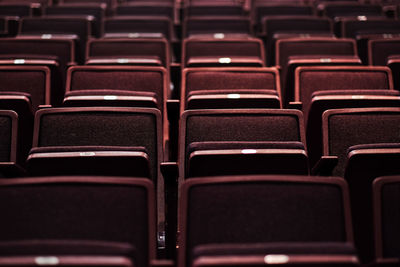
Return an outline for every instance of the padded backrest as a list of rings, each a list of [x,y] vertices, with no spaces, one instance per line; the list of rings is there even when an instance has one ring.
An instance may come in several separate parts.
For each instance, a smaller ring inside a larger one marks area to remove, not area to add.
[[[400,33],[400,21],[395,20],[383,19],[360,20],[352,19],[343,20],[342,25],[342,36],[345,37],[354,38],[360,34],[377,34],[375,33],[383,34]]]
[[[295,38],[291,39],[286,39],[278,40],[276,46],[276,64],[282,68],[286,67],[286,65],[290,56],[301,55],[319,55],[323,56],[330,55],[356,55],[357,53],[355,41],[351,39],[320,38]]]
[[[40,38],[4,38],[0,39],[0,55],[3,57],[10,55],[16,56],[20,55],[24,58],[30,55],[49,56],[56,56],[60,65],[63,67],[67,67],[67,64],[75,61],[75,51],[74,44],[72,40],[62,39],[44,39]]]
[[[299,111],[295,110],[214,110],[202,111],[185,111],[181,118],[181,142],[186,146],[193,142],[210,141],[300,141],[304,141],[302,115]]]
[[[254,12],[255,14],[253,15],[256,23],[260,23],[263,17],[269,16],[284,15],[313,15],[314,11],[312,6],[300,5],[293,5],[289,4],[285,5],[274,3],[276,4],[267,4],[259,5],[254,7]]]
[[[93,39],[88,41],[88,46],[86,60],[90,57],[111,57],[118,58],[140,56],[140,57],[151,56],[157,56],[162,62],[164,67],[167,67],[169,62],[169,47],[166,39]]]
[[[346,153],[348,148],[354,145],[363,144],[386,143],[395,143],[400,142],[400,108],[361,108],[359,109],[345,109],[329,110],[323,113],[323,143],[324,155],[335,155],[339,157],[339,161],[333,173],[343,177],[346,158]]]
[[[184,11],[185,17],[194,16],[239,16],[244,15],[244,11],[242,5],[238,3],[223,3],[213,2],[215,3],[209,2],[203,2],[205,3],[200,3],[188,5]]]
[[[197,16],[195,17],[190,17],[185,19],[183,27],[183,35],[185,38],[191,35],[196,34],[209,34],[222,33],[227,34],[231,33],[250,34],[252,33],[249,19],[245,17],[241,16]]]
[[[382,6],[377,4],[364,4],[348,2],[349,3],[343,2],[338,3],[332,2],[334,3],[325,3],[321,5],[323,10],[324,14],[325,15],[331,18],[339,17],[352,16],[378,16],[383,15]]]
[[[52,17],[28,18],[22,18],[19,30],[19,34],[76,34],[79,38],[79,40],[83,46],[91,32],[90,27],[90,22],[87,18],[70,16],[56,16]]]
[[[330,19],[310,16],[273,16],[267,17],[263,20],[263,26],[266,33],[272,38],[272,35],[277,32],[287,32],[294,33],[292,32],[305,33],[332,32],[332,23]]]
[[[394,258],[397,262],[400,251],[400,244],[398,241],[400,236],[400,232],[398,228],[400,221],[399,207],[400,177],[398,176],[388,176],[384,177],[380,177],[375,180],[373,184],[374,208],[375,236],[376,256],[378,259],[387,258]]]
[[[183,54],[182,58],[184,67],[190,57],[214,57],[218,58],[239,56],[246,57],[256,57],[264,60],[264,50],[263,45],[261,40],[255,39],[228,39],[216,40],[212,38],[208,39],[186,39],[183,44]]]
[[[65,108],[41,110],[36,114],[34,129],[33,147],[74,146],[140,146],[146,149],[149,158],[153,180],[158,176],[158,166],[162,156],[161,153],[162,141],[161,115],[159,111],[155,109],[123,108],[98,108]]]
[[[5,91],[12,92],[12,91],[29,93],[31,97],[33,109],[37,110],[39,105],[50,104],[50,71],[48,67],[42,66],[0,66],[0,91]]]
[[[372,89],[393,89],[393,83],[390,69],[386,67],[368,67],[342,66],[338,67],[332,66],[323,66],[319,67],[300,67],[296,69],[295,78],[295,100],[303,102],[303,112],[306,111],[305,117],[307,117],[309,105],[311,104],[312,94],[317,91],[333,90]]]
[[[8,110],[0,110],[0,134],[1,138],[0,147],[0,162],[16,162],[16,154],[17,146],[16,148],[17,134],[17,130],[18,116],[15,112]]]
[[[184,261],[185,256],[189,258],[194,248],[201,245],[212,244],[242,244],[280,242],[352,242],[351,220],[349,214],[347,186],[343,179],[335,178],[329,178],[278,176],[237,176],[235,177],[210,177],[198,179],[194,178],[186,181],[181,188],[181,198],[179,214],[179,227],[182,237],[180,247],[184,255],[179,255],[179,265]]]
[[[144,1],[137,2],[129,2],[123,3],[119,5],[115,8],[115,15],[120,16],[165,16],[171,18],[169,19],[174,19],[174,13],[175,13],[173,4],[167,2],[163,3],[155,3],[153,2],[147,3]]]
[[[204,68],[200,69],[196,68],[188,68],[183,71],[182,86],[186,97],[191,91],[202,90],[229,89],[270,89],[279,91],[279,76],[277,70],[272,68]]]
[[[167,82],[166,71],[163,67],[146,67],[124,66],[75,66],[68,69],[66,91],[100,89],[109,89],[133,91],[137,91],[154,92],[157,97],[158,105],[162,110],[164,107],[163,102],[166,97],[166,86]]]
[[[80,3],[78,4],[74,4],[54,5],[46,8],[45,10],[45,14],[48,15],[90,15],[95,17],[98,20],[99,24],[105,15],[105,9],[100,3],[99,5],[95,4],[88,4]]]
[[[33,11],[32,6],[31,4],[27,3],[19,3],[15,4],[10,1],[7,3],[8,2],[2,3],[0,5],[0,16],[15,16],[20,17],[31,16]]]
[[[2,215],[2,226],[0,230],[0,241],[12,241],[35,240],[40,246],[40,241],[61,240],[76,242],[76,249],[71,249],[69,254],[80,253],[79,241],[92,242],[106,241],[130,244],[135,250],[133,257],[135,262],[135,266],[149,266],[149,260],[155,259],[155,242],[156,238],[155,229],[156,225],[155,218],[155,203],[154,188],[151,182],[146,179],[136,178],[126,178],[68,177],[51,177],[45,178],[5,180],[0,181],[0,211]],[[46,250],[40,253],[46,254]]]
[[[160,38],[165,38],[169,41],[172,37],[172,24],[171,20],[167,17],[157,16],[119,16],[114,17],[105,19],[103,27],[103,34],[116,33],[125,33],[130,34],[145,33],[149,33],[160,34]]]
[[[372,65],[379,65],[386,66],[387,64],[388,57],[392,55],[399,55],[400,53],[400,38],[391,38],[387,39],[377,39],[369,40],[368,45],[369,64]]]

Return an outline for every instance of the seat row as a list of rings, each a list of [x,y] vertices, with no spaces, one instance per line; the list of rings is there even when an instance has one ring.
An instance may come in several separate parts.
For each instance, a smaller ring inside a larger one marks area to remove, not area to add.
[[[360,266],[354,244],[352,223],[349,190],[346,181],[337,177],[283,176],[233,176],[196,178],[184,182],[180,189],[177,262],[156,260],[156,198],[153,185],[149,180],[141,178],[99,177],[88,176],[72,177],[40,177],[28,179],[0,180],[0,211],[3,215],[0,233],[0,266],[31,266],[46,265],[69,266],[216,266],[261,266],[265,265],[326,266]],[[395,266],[398,262],[398,193],[400,185],[400,176],[378,177],[374,182],[372,191],[374,210],[370,225],[373,217],[375,227],[369,234],[375,236],[375,248],[371,255],[373,266]]]
[[[27,158],[26,173],[23,167],[18,165],[17,156],[19,151],[17,141],[21,140],[26,144],[30,140],[17,137],[18,115],[12,111],[2,111],[2,155],[1,172],[5,177],[22,176],[67,175],[110,175],[146,177],[154,183],[158,198],[158,223],[160,232],[172,230],[167,227],[174,227],[173,223],[177,189],[187,180],[196,177],[260,174],[303,174],[333,175],[343,177],[348,181],[352,199],[353,221],[357,226],[355,230],[356,244],[362,259],[369,257],[371,249],[370,234],[372,226],[364,221],[372,209],[368,198],[372,182],[377,176],[399,174],[399,133],[400,108],[333,109],[322,113],[322,139],[310,140],[323,148],[316,165],[310,165],[308,158],[311,153],[307,148],[303,117],[301,111],[273,109],[199,110],[184,111],[180,123],[178,163],[167,162],[162,132],[162,121],[161,114],[157,109],[143,108],[91,107],[93,108],[56,108],[42,109],[36,113],[32,147]]]

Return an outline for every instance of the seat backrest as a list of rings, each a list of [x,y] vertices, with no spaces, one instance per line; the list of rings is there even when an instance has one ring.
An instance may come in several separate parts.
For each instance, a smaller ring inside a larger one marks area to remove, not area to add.
[[[165,101],[167,98],[167,85],[168,81],[166,69],[162,67],[149,67],[127,66],[74,66],[68,69],[67,76],[66,92],[77,90],[104,89],[110,89],[132,91],[152,92],[156,94],[157,104],[160,110],[165,111]]]
[[[32,103],[33,110],[36,111],[40,105],[50,105],[50,71],[48,67],[42,66],[21,66],[15,65],[13,66],[0,66],[0,91],[17,92],[22,92],[29,93]]]
[[[165,38],[170,41],[173,37],[173,28],[172,21],[170,18],[163,16],[114,16],[116,17],[107,18],[104,20],[102,33],[108,37],[109,35],[114,34],[126,34],[126,37],[141,37],[136,35],[145,34],[150,34],[157,35],[158,38]]]
[[[32,4],[26,3],[12,3],[10,0],[9,2],[1,3],[0,1],[0,16],[15,16],[19,17],[32,16],[33,14],[33,9]]]
[[[226,39],[218,40],[211,38],[207,38],[205,39],[185,39],[183,43],[182,50],[182,68],[186,67],[188,60],[192,57],[212,57],[217,59],[221,58],[238,57],[251,57],[258,58],[265,66],[265,56],[264,47],[262,41],[258,39],[241,39],[237,38],[233,39]],[[225,64],[229,65],[229,62]]]
[[[183,25],[183,37],[185,38],[191,35],[200,34],[215,34],[219,33],[228,34],[244,34],[251,35],[252,31],[250,21],[247,17],[241,16],[191,16],[193,17],[186,18]]]
[[[358,66],[307,66],[303,67],[298,67],[295,72],[295,102],[302,102],[304,108],[302,108],[305,118],[307,118],[310,105],[313,93],[317,91],[334,90],[373,89],[393,89],[393,84],[392,75],[390,69],[386,67]]]
[[[137,2],[127,2],[119,4],[115,9],[115,15],[118,16],[164,16],[168,17],[173,21],[175,13],[174,7],[175,9],[174,4],[166,2],[156,3],[152,2],[141,1]]]
[[[314,37],[316,38],[300,38],[286,39],[278,40],[276,44],[276,65],[281,67],[282,69],[286,68],[286,65],[290,56],[311,55],[319,55],[323,56],[330,55],[357,55],[357,50],[355,40],[351,39],[321,38]]]
[[[69,254],[78,255],[85,252],[85,244],[107,243],[108,242],[129,245],[135,249],[131,256],[134,260],[136,266],[149,266],[149,261],[155,258],[156,247],[155,242],[156,238],[155,201],[154,187],[151,181],[142,178],[86,177],[49,177],[45,178],[4,180],[0,181],[0,210],[3,215],[0,243],[24,241],[35,241],[38,247],[43,245],[40,255],[47,255],[46,245],[64,240],[66,244],[75,242],[75,246],[70,247]]]
[[[368,50],[369,64],[372,65],[379,65],[386,66],[388,62],[388,57],[392,55],[399,55],[400,53],[400,38],[390,38],[386,39],[373,39],[368,41]]]
[[[344,19],[342,22],[342,27],[341,32],[343,37],[351,38],[355,38],[358,34],[387,34],[400,33],[400,21],[387,19],[383,18],[383,19],[358,20],[356,19]]]
[[[255,5],[253,9],[252,16],[255,23],[261,23],[262,19],[267,16],[286,15],[310,15],[310,16],[314,14],[314,8],[310,5],[289,4],[271,3],[263,3],[265,4]]]
[[[156,56],[161,62],[164,67],[168,68],[170,61],[170,52],[168,43],[166,39],[144,39],[140,38],[138,39],[92,39],[88,41],[87,46],[87,50],[86,60],[93,57],[96,58],[116,58],[133,57],[137,56],[142,57],[150,56],[152,57]]]
[[[240,244],[247,245],[264,243],[293,242],[326,242],[341,243],[352,242],[352,230],[347,185],[343,179],[337,178],[329,178],[281,176],[237,176],[235,177],[210,177],[185,181],[181,188],[181,194],[179,214],[179,228],[181,235],[179,247],[182,253],[179,253],[178,266],[191,266],[190,261],[195,249],[207,245]]]
[[[111,146],[134,147],[144,147],[149,157],[151,177],[155,182],[160,175],[158,167],[162,159],[162,138],[161,115],[159,111],[155,109],[125,108],[118,108],[95,107],[91,108],[68,108],[46,109],[40,110],[36,113],[34,128],[34,134],[32,147],[82,146]]]
[[[18,121],[18,115],[14,111],[6,110],[0,110],[0,132],[2,137],[0,144],[0,162],[16,162],[17,151]]]
[[[388,176],[380,177],[374,180],[373,187],[374,222],[375,246],[375,256],[378,263],[386,261],[387,262],[398,264],[398,257],[400,250],[398,239],[399,235],[398,225],[399,223],[399,195],[398,193],[400,189],[400,177],[398,176]]]
[[[382,5],[376,4],[365,4],[349,2],[341,2],[337,3],[333,2],[328,2],[320,5],[318,9],[322,9],[324,15],[330,17],[330,18],[350,16],[379,16],[383,15]]]
[[[0,54],[2,58],[6,57],[10,55],[14,57],[21,56],[20,58],[29,58],[29,55],[42,56],[56,56],[61,67],[64,68],[70,63],[75,62],[75,49],[73,41],[68,39],[44,39],[39,37],[37,38],[27,38],[4,38],[0,39]]]
[[[262,109],[258,110],[240,109],[235,110],[189,110],[184,112],[181,116],[179,138],[179,147],[180,177],[184,177],[186,152],[190,144],[196,142],[219,141],[247,141],[251,142],[272,141],[295,141],[305,143],[305,137],[302,113],[297,110],[268,110]]]
[[[389,143],[396,143],[400,141],[399,130],[400,132],[400,108],[361,108],[359,109],[341,109],[329,110],[323,113],[322,123],[323,125],[323,154],[338,156],[338,163],[333,172],[334,175],[344,176],[347,149],[352,146],[362,144]]]
[[[181,100],[183,104],[181,107],[183,108],[185,100],[191,92],[198,90],[207,90],[230,89],[234,90],[235,89],[267,89],[276,90],[277,94],[280,95],[279,72],[274,68],[231,68],[187,68],[183,70],[181,94]]]

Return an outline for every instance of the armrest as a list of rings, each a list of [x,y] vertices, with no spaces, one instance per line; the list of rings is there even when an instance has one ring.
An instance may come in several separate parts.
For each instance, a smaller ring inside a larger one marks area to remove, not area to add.
[[[292,101],[294,102],[289,102],[288,108],[291,109],[303,110],[302,109],[302,104],[303,106],[302,102],[298,101],[300,102],[296,102]]]
[[[38,108],[39,110],[42,109],[52,108],[52,105],[39,105]]]
[[[171,99],[167,100],[167,105],[168,119],[170,122],[179,121],[179,115],[180,105],[180,101],[176,99]]]
[[[163,174],[165,184],[174,185],[177,183],[179,171],[177,162],[162,162],[160,165],[160,169],[162,174]]]
[[[335,166],[337,165],[338,161],[338,157],[336,156],[322,156],[312,169],[311,171],[311,175],[330,176]]]

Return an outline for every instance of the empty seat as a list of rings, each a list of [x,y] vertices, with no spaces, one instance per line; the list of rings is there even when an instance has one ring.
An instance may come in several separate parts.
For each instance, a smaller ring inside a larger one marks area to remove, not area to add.
[[[306,38],[311,37],[334,37],[332,21],[330,19],[311,16],[289,15],[291,16],[270,16],[264,17],[261,24],[262,26],[262,30],[261,35],[266,38],[267,46],[268,64],[273,65],[275,61],[274,54],[275,56],[275,44],[278,39],[302,37]]]
[[[302,38],[282,39],[277,41],[276,46],[276,65],[281,68],[281,79],[282,97],[285,104],[286,104],[294,99],[294,83],[293,85],[295,68],[301,65],[356,65],[361,63],[357,56],[357,49],[355,41],[351,39],[321,38],[314,37],[316,38]]]
[[[392,20],[383,18],[375,18],[366,20],[362,19],[344,19],[342,23],[342,36],[344,37],[353,38],[357,39],[358,51],[361,59],[367,64],[368,60],[368,50],[367,46],[368,40],[385,38],[387,36],[395,35],[399,38],[400,30],[400,22],[396,20]]]
[[[296,68],[295,77],[295,102],[296,102],[302,105],[302,110],[307,121],[313,93],[319,91],[329,91],[327,93],[332,90],[342,90],[383,89],[393,89],[392,75],[390,69],[386,67],[347,66],[305,66]]]
[[[75,3],[82,4],[92,3],[101,4],[106,4],[107,14],[110,15],[112,14],[112,10],[116,7],[118,3],[117,0],[59,0],[59,4],[77,4]]]
[[[95,20],[92,20],[92,30],[91,34],[96,37],[100,37],[101,33],[101,28],[106,9],[106,5],[99,3],[73,3],[69,4],[54,5],[44,9],[44,13],[49,16],[54,15],[80,15],[93,16]]]
[[[280,16],[295,15],[306,15],[310,16],[314,14],[314,8],[310,5],[295,4],[291,3],[286,4],[281,2],[265,2],[261,4],[254,3],[252,10],[252,15],[253,24],[258,25],[261,30],[261,25],[263,18],[268,17],[280,15]]]
[[[323,156],[337,156],[338,162],[333,171],[334,175],[344,176],[346,160],[346,152],[351,146],[365,144],[390,143],[396,143],[400,140],[397,133],[398,123],[400,119],[400,108],[362,108],[358,109],[354,109],[338,109],[326,111],[323,115]]]
[[[375,39],[369,40],[368,45],[368,55],[369,61],[368,61],[370,65],[378,65],[385,66],[387,65],[389,56],[400,55],[400,38],[387,38],[383,39]]]
[[[3,65],[37,65],[42,65],[50,68],[51,76],[51,104],[56,106],[61,104],[64,94],[66,68],[70,65],[75,64],[75,48],[72,40],[66,39],[56,39],[52,38],[48,39],[43,39],[39,37],[23,37],[19,38],[4,38],[0,39],[0,64]]]
[[[193,3],[186,6],[184,10],[184,17],[187,18],[192,16],[196,17],[197,16],[244,16],[245,14],[243,7],[240,3],[233,3],[229,4],[216,2],[207,2],[201,3]]]
[[[108,38],[166,38],[169,42],[174,38],[172,21],[168,17],[162,16],[117,16],[108,18],[104,19],[103,32],[103,37]]]
[[[54,177],[5,180],[0,181],[1,202],[0,207],[3,216],[0,244],[0,266],[7,266],[14,265],[21,257],[25,257],[25,266],[31,266],[33,261],[37,264],[55,264],[63,266],[81,266],[102,265],[133,266],[149,266],[151,260],[155,260],[156,248],[156,222],[155,213],[156,209],[154,187],[148,179],[135,178],[95,177],[79,177]]]
[[[183,70],[181,94],[181,114],[185,109],[224,108],[280,108],[280,93],[279,74],[276,68],[187,68]]]
[[[307,141],[311,166],[315,164],[322,154],[322,116],[323,112],[330,109],[345,108],[368,107],[392,107],[399,106],[399,92],[393,89],[391,72],[387,67],[343,66],[338,67],[330,66],[325,66],[321,67],[301,67],[297,68],[295,78],[296,90],[295,103],[301,106],[305,116]]]
[[[181,115],[179,139],[179,170],[181,183],[185,178],[202,176],[217,175],[252,174],[285,173],[308,174],[308,169],[303,120],[301,112],[294,110],[238,109],[234,110],[187,110]]]
[[[359,255],[361,261],[367,263],[371,262],[374,258],[374,245],[373,226],[374,215],[373,217],[372,185],[378,176],[395,175],[400,174],[400,168],[398,163],[400,159],[400,142],[395,143],[386,143],[368,144],[351,146],[347,152],[347,160],[345,174],[345,178],[349,185],[351,196],[355,242]],[[375,253],[375,257],[379,256]]]
[[[169,45],[166,39],[128,39],[93,39],[88,41],[87,46],[86,64],[125,64],[140,65],[144,66],[149,65],[158,66],[162,66],[169,70],[170,60],[170,52]]]
[[[116,66],[75,66],[68,69],[67,79],[66,94],[64,100],[64,106],[116,106],[151,107],[159,109],[163,115],[164,130],[167,137],[167,125],[166,102],[168,98],[168,93],[167,89],[168,83],[168,79],[166,69],[162,67]]]
[[[114,13],[117,16],[158,16],[167,17],[174,21],[175,19],[175,7],[173,3],[167,2],[155,3],[152,1],[148,2],[144,1],[132,2],[127,1],[129,2],[122,3],[116,6]]]
[[[323,15],[331,18],[336,20],[342,17],[354,17],[361,16],[365,17],[376,16],[380,16],[384,17],[382,6],[378,4],[369,4],[340,1],[336,2],[334,1],[332,2],[324,2],[318,5],[318,9]]]
[[[230,176],[217,178],[207,177],[185,181],[181,188],[179,227],[181,237],[179,241],[178,266],[261,266],[279,264],[307,266],[313,265],[320,266],[347,266],[357,265],[358,261],[354,251],[348,189],[344,180],[336,177],[329,178],[294,176]]]
[[[397,226],[399,222],[398,218],[398,205],[399,176],[390,176],[380,177],[375,180],[373,185],[374,225],[375,249],[375,266],[393,266],[398,265],[399,261],[398,256],[399,253],[398,230]]]
[[[228,37],[240,37],[244,38],[248,37],[252,35],[252,31],[250,21],[247,17],[241,16],[192,16],[185,19],[183,23],[183,38],[192,37],[214,37],[219,38],[226,35]]]
[[[24,171],[19,166],[17,162],[18,152],[17,142],[18,140],[18,115],[14,111],[8,110],[0,110],[0,128],[2,139],[1,137],[0,150],[0,177],[12,177],[24,174]]]
[[[244,66],[251,67],[260,67],[265,66],[265,53],[263,44],[261,40],[254,38],[249,39],[231,38],[218,40],[210,38],[206,39],[196,39],[185,39],[182,46],[182,62],[181,64],[182,68],[191,67],[211,67],[215,66],[226,67]]]
[[[28,17],[33,15],[33,11],[35,7],[36,6],[32,3],[15,3],[9,2],[0,2],[0,16],[11,16],[24,17],[28,16]]]
[[[18,34],[21,36],[42,36],[42,38],[51,38],[53,35],[58,36],[65,38],[69,38],[75,41],[77,46],[77,58],[79,62],[83,61],[85,53],[85,46],[86,42],[90,35],[91,31],[91,17],[85,16],[50,16],[46,17],[23,18],[21,21],[21,26]]]
[[[137,176],[147,177],[156,182],[159,175],[157,167],[162,156],[160,113],[153,109],[117,108],[95,108],[73,108],[45,109],[37,112],[35,122],[33,146],[28,159],[28,166],[32,175],[91,174]],[[66,164],[68,159],[73,164]],[[131,168],[126,164],[132,162]],[[79,129],[79,134],[77,134],[75,129]],[[99,165],[95,162],[105,162]],[[124,167],[115,167],[119,164]],[[48,161],[54,163],[49,165]]]

